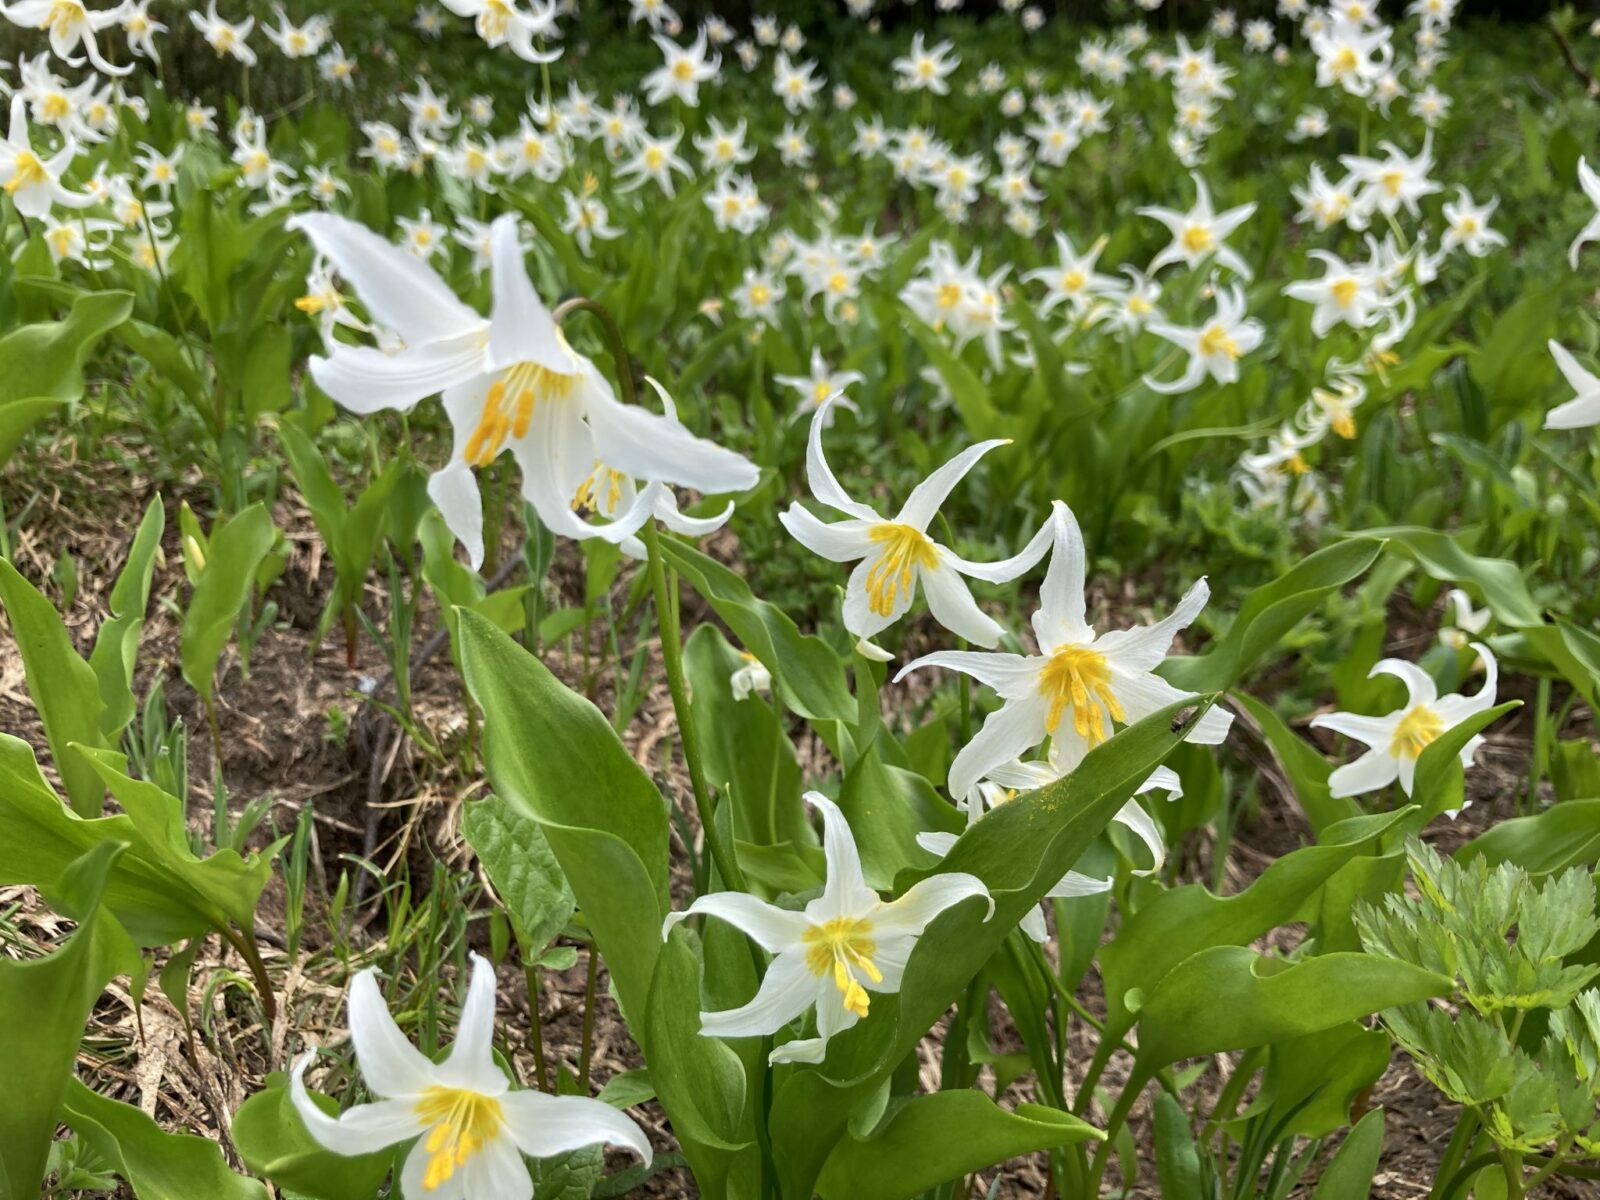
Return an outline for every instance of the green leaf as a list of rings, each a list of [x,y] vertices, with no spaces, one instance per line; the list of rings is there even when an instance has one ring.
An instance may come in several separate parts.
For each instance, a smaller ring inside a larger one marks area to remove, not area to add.
[[[391,1150],[352,1158],[327,1151],[312,1137],[293,1107],[286,1075],[276,1072],[267,1077],[265,1090],[248,1097],[235,1115],[229,1134],[248,1170],[282,1188],[313,1200],[346,1200],[376,1196],[396,1157]],[[338,1115],[338,1104],[328,1097],[309,1091],[312,1101],[330,1115]]]
[[[78,857],[109,841],[129,847],[107,874],[104,903],[139,945],[165,945],[191,938],[233,920],[247,926],[254,904],[270,875],[270,860],[264,856],[245,860],[229,849],[200,860],[191,855],[180,803],[153,784],[128,778],[121,770],[119,757],[104,751],[85,754],[104,790],[109,785],[125,812],[97,819],[82,819],[66,807],[40,773],[31,748],[22,740],[0,733],[0,882],[46,887]]]
[[[64,1118],[127,1183],[139,1200],[268,1200],[267,1190],[260,1182],[236,1174],[227,1166],[218,1143],[209,1137],[167,1133],[138,1108],[102,1096],[73,1079],[69,1086]]]
[[[66,402],[58,399],[33,397],[10,400],[0,404],[0,465],[8,460],[29,430],[36,424],[62,407]]]
[[[252,596],[256,571],[275,541],[276,531],[266,507],[258,502],[215,528],[210,536],[205,565],[194,587],[181,629],[182,676],[209,705],[214,696],[216,666],[241,612]]]
[[[1476,556],[1463,548],[1456,537],[1430,529],[1413,526],[1393,526],[1363,530],[1352,536],[1386,539],[1389,549],[1403,553],[1412,559],[1432,578],[1447,582],[1471,584],[1478,589],[1497,620],[1509,626],[1539,626],[1543,619],[1541,610],[1527,590],[1521,566],[1511,560]]]
[[[93,847],[47,881],[69,903],[80,926],[59,950],[46,957],[21,963],[0,958],[0,1062],[4,1062],[8,1102],[0,1107],[0,1196],[10,1200],[37,1195],[86,1023],[107,982],[138,967],[138,954],[101,902],[108,876],[123,848],[108,840]]]
[[[1280,578],[1251,592],[1226,632],[1204,656],[1168,658],[1157,672],[1180,689],[1197,692],[1222,690],[1233,686],[1265,653],[1279,645],[1286,634],[1330,595],[1365,572],[1379,555],[1381,543],[1359,537],[1315,551]]]
[[[65,320],[25,325],[0,338],[0,405],[27,398],[48,398],[61,402],[76,400],[83,394],[82,368],[100,337],[126,320],[132,308],[133,298],[130,292],[111,291],[78,294]]]
[[[1600,799],[1581,799],[1562,802],[1537,815],[1503,820],[1461,847],[1454,857],[1463,864],[1475,857],[1483,857],[1491,867],[1510,862],[1536,875],[1550,874],[1577,865],[1591,865],[1600,860]]]
[[[1442,812],[1458,810],[1464,806],[1464,767],[1460,760],[1461,751],[1474,736],[1505,714],[1520,706],[1522,701],[1513,700],[1468,717],[1437,737],[1418,757],[1411,795],[1422,806],[1421,821],[1424,825]]]
[[[867,1138],[849,1132],[829,1156],[816,1190],[826,1200],[909,1200],[940,1184],[1019,1156],[1102,1138],[1106,1135],[1081,1120],[1054,1109],[1024,1102],[1008,1113],[980,1091],[960,1088],[916,1096],[898,1105]]]
[[[818,637],[801,634],[792,619],[777,605],[755,598],[746,581],[733,571],[677,539],[662,538],[662,552],[667,563],[687,580],[729,627],[736,637],[767,667],[787,707],[811,720],[854,721],[857,704],[849,689],[839,657]]]
[[[1357,1021],[1273,1044],[1257,1097],[1232,1125],[1237,1137],[1246,1136],[1245,1123],[1252,1118],[1271,1113],[1270,1125],[1281,1128],[1283,1134],[1294,1133],[1313,1138],[1325,1137],[1350,1123],[1352,1101],[1371,1086],[1385,1073],[1391,1060],[1392,1042],[1383,1029],[1368,1029]]]
[[[1153,1120],[1156,1167],[1162,1195],[1167,1200],[1200,1200],[1203,1196],[1200,1159],[1188,1116],[1182,1105],[1170,1094],[1164,1091],[1155,1097]]]
[[[576,906],[573,894],[537,820],[494,793],[465,806],[462,832],[483,865],[525,942],[525,953],[536,957],[570,921]]]
[[[98,816],[103,804],[104,791],[93,768],[71,749],[71,745],[101,746],[106,744],[101,728],[105,707],[94,669],[79,656],[62,620],[51,603],[6,560],[0,558],[0,604],[4,605],[23,663],[29,691],[41,717],[52,754],[75,811],[84,816]]]
[[[1174,967],[1145,999],[1139,1013],[1138,1069],[1147,1072],[1183,1059],[1263,1045],[1320,1031],[1389,1008],[1447,994],[1454,988],[1452,979],[1399,960],[1355,952],[1331,953],[1295,963],[1260,955],[1244,946],[1215,945],[1191,955]]]
[[[1187,957],[1204,948],[1247,945],[1272,928],[1308,915],[1317,892],[1344,864],[1375,850],[1380,837],[1415,809],[1354,818],[1326,829],[1322,843],[1290,852],[1273,862],[1249,888],[1233,896],[1220,897],[1196,883],[1161,893],[1128,918],[1113,939],[1101,948],[1100,963],[1107,998],[1107,1030],[1116,1036],[1127,1031],[1134,1019],[1129,993],[1152,994],[1166,976]]]
[[[130,318],[117,328],[117,335],[121,341],[162,378],[177,386],[200,412],[205,413],[207,403],[205,383],[196,372],[187,352],[176,337],[164,330]]]
[[[1327,1166],[1312,1195],[1312,1200],[1368,1200],[1378,1167],[1383,1144],[1384,1113],[1382,1108],[1374,1108],[1361,1119],[1341,1144]]]
[[[89,662],[97,678],[102,701],[101,728],[108,743],[114,745],[135,714],[136,704],[132,686],[140,637],[149,600],[153,572],[165,523],[164,512],[159,495],[151,500],[137,530],[123,568],[109,598],[110,617],[99,628]]]

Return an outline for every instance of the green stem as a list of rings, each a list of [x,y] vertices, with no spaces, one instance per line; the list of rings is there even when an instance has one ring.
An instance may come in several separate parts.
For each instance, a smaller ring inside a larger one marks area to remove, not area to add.
[[[1462,1158],[1468,1150],[1478,1127],[1479,1119],[1476,1110],[1464,1107],[1442,1157],[1428,1200],[1443,1200],[1447,1193],[1447,1186]]]
[[[578,1087],[580,1095],[586,1095],[589,1090],[599,955],[597,944],[591,939],[589,946],[585,991],[585,1005],[582,1029]]]
[[[541,1000],[542,990],[538,965],[526,965],[525,972],[530,1008],[530,1042],[535,1062],[535,1087],[541,1092],[550,1092],[542,1030]]]
[[[1101,1193],[1101,1184],[1116,1137],[1150,1078],[1149,1074],[1136,1070],[1134,1075],[1128,1080],[1106,1124],[1104,1141],[1100,1143],[1091,1166],[1088,1186],[1083,1193],[1087,1197],[1098,1197]]]

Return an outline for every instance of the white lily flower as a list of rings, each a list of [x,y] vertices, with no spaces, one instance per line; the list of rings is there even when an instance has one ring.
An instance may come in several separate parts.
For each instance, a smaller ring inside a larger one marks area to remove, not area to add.
[[[55,56],[70,66],[81,66],[84,60],[73,55],[81,44],[94,69],[111,75],[127,75],[133,66],[118,66],[106,60],[99,50],[95,33],[122,21],[124,6],[120,4],[110,9],[95,11],[88,10],[82,0],[16,0],[9,4],[0,3],[0,14],[20,27],[47,30],[50,47]]]
[[[791,535],[816,554],[835,562],[859,562],[847,581],[843,612],[846,630],[865,641],[895,623],[909,610],[920,582],[933,615],[946,629],[976,644],[991,648],[999,642],[1002,627],[979,609],[961,576],[1001,583],[1017,578],[1040,560],[1049,546],[1050,524],[1046,523],[1019,555],[994,563],[971,563],[933,540],[926,531],[948,494],[986,452],[1009,443],[1002,438],[976,444],[949,460],[915,488],[897,514],[890,521],[847,495],[834,476],[823,454],[822,439],[835,399],[829,398],[814,413],[808,440],[807,481],[815,499],[850,519],[829,524],[818,519],[796,501],[778,518]]]
[[[1600,211],[1590,219],[1569,247],[1569,262],[1573,270],[1577,269],[1579,255],[1582,247],[1589,242],[1600,240]],[[1577,171],[1581,188],[1593,204],[1600,210],[1600,176],[1588,165],[1585,158],[1580,158]]]
[[[1153,625],[1098,634],[1085,620],[1085,548],[1077,521],[1065,504],[1058,504],[1053,517],[1054,549],[1032,624],[1040,652],[1032,655],[954,651],[933,652],[904,666],[894,681],[923,666],[939,666],[965,673],[997,691],[1004,702],[950,764],[948,786],[952,797],[965,798],[979,781],[1049,738],[1062,743],[1061,760],[1075,764],[1088,750],[1112,737],[1114,723],[1128,724],[1190,696],[1153,673],[1168,652],[1174,635],[1196,617],[1210,596],[1204,578],[1190,588],[1171,615]],[[1197,744],[1220,744],[1232,724],[1232,715],[1214,706],[1195,722],[1186,739]]]
[[[741,653],[743,664],[730,675],[730,686],[735,700],[744,700],[756,693],[770,692],[772,685],[771,672],[754,655],[746,651]]]
[[[858,371],[833,371],[824,360],[820,348],[813,346],[810,360],[810,374],[805,376],[775,375],[775,382],[792,389],[800,395],[801,400],[791,415],[791,420],[797,420],[807,414],[815,412],[832,398],[837,398],[836,408],[842,408],[859,415],[859,407],[844,393],[847,387],[864,382],[864,376]],[[826,419],[825,427],[831,427],[834,414],[831,410]]]
[[[1473,715],[1487,710],[1495,704],[1497,685],[1497,662],[1487,646],[1478,642],[1471,643],[1487,670],[1484,684],[1475,696],[1455,695],[1439,697],[1433,679],[1415,663],[1397,659],[1381,659],[1369,673],[1369,678],[1385,673],[1399,678],[1407,685],[1407,705],[1383,717],[1341,712],[1321,715],[1310,721],[1313,728],[1328,728],[1364,743],[1371,748],[1359,758],[1334,770],[1329,778],[1330,792],[1336,798],[1361,795],[1381,789],[1398,779],[1407,797],[1411,796],[1418,757],[1435,739]],[[1475,734],[1459,752],[1462,766],[1471,766],[1476,751],[1486,738]]]
[[[29,134],[25,99],[20,92],[12,95],[9,134],[0,145],[0,188],[9,195],[17,211],[24,216],[45,217],[55,205],[80,210],[95,202],[92,196],[67,190],[59,181],[78,153],[77,145],[70,136],[55,154],[45,160],[33,150]]]
[[[1324,29],[1310,36],[1309,42],[1318,59],[1316,82],[1321,87],[1339,86],[1352,95],[1364,97],[1370,94],[1379,78],[1387,73],[1394,56],[1390,28],[1383,26],[1370,30],[1338,13]]]
[[[1391,141],[1380,142],[1380,148],[1386,153],[1383,159],[1344,154],[1340,160],[1360,189],[1355,206],[1368,215],[1377,212],[1393,218],[1403,206],[1414,218],[1420,216],[1419,199],[1442,190],[1440,185],[1428,177],[1432,167],[1431,132],[1425,136],[1423,148],[1415,157],[1407,157]]]
[[[1551,338],[1547,345],[1561,372],[1576,393],[1574,397],[1547,412],[1543,427],[1547,429],[1569,429],[1586,428],[1600,423],[1600,378],[1582,367],[1563,346]]]
[[[535,44],[536,37],[559,32],[555,29],[556,5],[550,4],[542,5],[533,0],[530,12],[522,12],[517,6],[517,0],[442,0],[446,7],[455,15],[473,19],[477,33],[490,49],[506,44],[519,59],[536,64],[547,64],[560,58],[561,50],[540,51]]]
[[[1149,331],[1176,345],[1190,356],[1184,374],[1172,382],[1162,383],[1146,375],[1143,381],[1151,390],[1165,394],[1175,394],[1191,390],[1209,376],[1220,384],[1232,384],[1239,379],[1238,360],[1261,344],[1265,334],[1260,322],[1246,316],[1245,300],[1242,289],[1235,285],[1216,294],[1216,311],[1212,320],[1200,326],[1186,327],[1155,321],[1148,323]]]
[[[1041,315],[1049,314],[1058,305],[1065,303],[1072,318],[1081,317],[1095,296],[1117,291],[1120,287],[1118,280],[1095,272],[1096,264],[1107,243],[1105,235],[1098,238],[1084,253],[1079,254],[1066,234],[1057,231],[1055,238],[1059,259],[1059,266],[1038,268],[1023,275],[1024,281],[1044,283],[1047,289],[1046,299],[1039,309]]]
[[[844,815],[833,802],[815,791],[805,799],[823,815],[826,870],[825,890],[801,911],[782,909],[747,893],[725,892],[702,895],[686,910],[669,914],[663,928],[664,939],[674,924],[693,914],[706,914],[731,923],[774,956],[755,997],[741,1008],[701,1013],[701,1034],[718,1037],[753,1037],[775,1033],[812,1008],[816,1009],[817,1037],[789,1041],[771,1051],[769,1062],[822,1062],[830,1039],[869,1015],[871,993],[898,993],[905,967],[920,935],[937,915],[969,898],[982,896],[994,908],[983,881],[967,873],[936,874],[920,881],[899,898],[885,903],[865,882],[856,845]]]
[[[1296,281],[1283,288],[1285,295],[1314,305],[1311,330],[1319,339],[1340,322],[1358,330],[1366,328],[1378,320],[1389,304],[1380,287],[1380,281],[1372,269],[1347,263],[1337,255],[1324,250],[1311,250],[1310,256],[1322,262],[1324,273],[1320,279]]]
[[[189,14],[191,21],[219,57],[229,56],[248,66],[256,65],[257,54],[246,42],[255,25],[255,18],[249,15],[240,23],[234,24],[218,16],[216,0],[211,0],[205,15],[191,10]]]
[[[290,1088],[294,1107],[314,1140],[329,1152],[347,1156],[367,1155],[416,1138],[401,1171],[400,1185],[407,1197],[453,1200],[527,1197],[534,1187],[522,1155],[543,1159],[601,1143],[622,1146],[648,1162],[653,1155],[647,1138],[631,1119],[597,1099],[512,1089],[492,1053],[495,994],[495,975],[488,961],[474,954],[472,975],[456,1039],[445,1062],[436,1064],[409,1043],[386,1009],[373,969],[361,972],[352,983],[347,1004],[350,1033],[363,1078],[382,1101],[352,1107],[336,1119],[324,1113],[307,1092],[303,1076],[315,1056],[308,1052],[295,1065]]]
[[[1500,202],[1498,197],[1491,198],[1485,205],[1477,205],[1465,186],[1457,186],[1457,200],[1444,202],[1443,214],[1448,226],[1440,241],[1441,250],[1448,251],[1459,245],[1474,257],[1483,257],[1495,247],[1506,244],[1505,236],[1490,228],[1488,222]]]
[[[716,80],[720,65],[720,54],[708,50],[708,33],[703,27],[689,47],[681,47],[665,36],[656,33],[651,37],[664,56],[664,64],[644,77],[640,82],[647,104],[659,105],[674,97],[690,107],[698,107],[699,85]]]
[[[620,403],[591,361],[571,350],[528,280],[515,217],[507,213],[492,224],[494,312],[488,320],[460,301],[441,278],[419,260],[355,222],[325,213],[294,216],[289,228],[302,230],[359,294],[374,321],[397,332],[405,344],[395,352],[342,344],[326,357],[312,357],[309,365],[319,386],[352,411],[364,414],[384,409],[408,410],[425,397],[441,394],[455,434],[450,463],[431,477],[428,491],[477,568],[483,555],[481,504],[473,467],[487,465],[509,447],[522,469],[524,495],[552,530],[579,539],[600,533],[571,511],[579,496],[563,491],[563,483],[589,477],[597,460],[630,477],[678,484],[711,494],[741,491],[755,484],[759,472],[742,457],[695,436],[675,420]]]
[[[1137,208],[1137,214],[1162,222],[1172,234],[1174,240],[1151,261],[1147,270],[1151,275],[1170,263],[1182,262],[1192,270],[1210,255],[1215,255],[1216,262],[1244,279],[1251,278],[1250,269],[1240,256],[1224,244],[1226,238],[1252,216],[1257,206],[1253,201],[1219,213],[1214,212],[1207,185],[1198,174],[1190,174],[1196,190],[1195,205],[1186,212],[1151,206]]]
[[[954,56],[955,45],[949,40],[942,41],[931,48],[925,48],[923,32],[915,32],[908,55],[895,58],[891,65],[899,77],[896,82],[898,89],[906,91],[926,90],[936,95],[949,95],[948,77],[960,65],[960,59]]]

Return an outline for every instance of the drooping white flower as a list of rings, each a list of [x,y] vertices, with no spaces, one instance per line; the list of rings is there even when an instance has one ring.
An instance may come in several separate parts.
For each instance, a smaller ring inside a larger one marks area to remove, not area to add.
[[[1461,588],[1453,588],[1446,595],[1451,614],[1450,624],[1440,630],[1439,639],[1442,644],[1456,651],[1464,649],[1469,645],[1473,636],[1482,636],[1492,617],[1492,610],[1486,606],[1481,609],[1474,609],[1470,596]]]
[[[993,904],[981,879],[966,873],[935,874],[921,881],[896,900],[885,902],[865,883],[858,851],[847,821],[836,804],[814,791],[805,797],[823,815],[826,879],[823,892],[801,911],[785,910],[746,893],[722,892],[699,896],[688,909],[668,915],[662,937],[689,915],[704,914],[729,922],[774,956],[755,997],[741,1008],[701,1013],[701,1034],[716,1037],[754,1037],[776,1033],[811,1009],[816,1011],[816,1037],[790,1040],[772,1050],[769,1062],[822,1062],[830,1039],[869,1015],[871,993],[892,994],[899,992],[905,967],[924,929],[942,912],[970,898],[981,897]]]
[[[1314,249],[1309,255],[1322,263],[1324,273],[1320,279],[1296,281],[1283,288],[1284,295],[1313,305],[1312,329],[1315,336],[1322,337],[1335,325],[1341,323],[1358,330],[1366,328],[1378,320],[1389,304],[1377,276],[1368,266],[1348,263],[1334,253]]]
[[[1563,346],[1551,338],[1547,344],[1550,352],[1561,372],[1576,394],[1572,399],[1557,406],[1547,413],[1543,427],[1547,429],[1569,429],[1586,428],[1600,423],[1600,378],[1582,367]]]
[[[436,1064],[409,1043],[387,1010],[373,970],[362,971],[351,984],[348,1003],[350,1034],[364,1081],[381,1100],[351,1108],[336,1118],[324,1113],[307,1091],[303,1078],[315,1055],[308,1053],[296,1063],[291,1080],[291,1101],[312,1138],[327,1151],[346,1156],[368,1155],[415,1138],[399,1177],[405,1195],[432,1200],[474,1200],[531,1195],[533,1186],[523,1155],[542,1160],[599,1143],[621,1146],[648,1162],[653,1155],[647,1138],[632,1120],[600,1100],[526,1090],[513,1091],[492,1050],[495,997],[495,975],[488,961],[474,954],[472,975],[457,1037],[445,1061]]]
[[[593,363],[570,348],[528,280],[515,217],[507,213],[492,225],[494,310],[488,320],[460,301],[439,276],[403,249],[393,246],[359,224],[327,214],[301,214],[288,223],[306,234],[358,293],[373,320],[398,334],[402,345],[393,354],[377,348],[342,345],[310,362],[313,377],[335,400],[358,413],[410,408],[429,395],[441,394],[455,435],[449,463],[429,479],[429,493],[476,567],[483,557],[481,504],[473,467],[488,465],[509,447],[522,469],[524,495],[552,531],[576,538],[606,535],[606,528],[585,523],[572,510],[580,498],[566,486],[593,477],[596,462],[629,477],[696,488],[709,494],[740,491],[754,485],[759,474],[744,458],[695,436],[674,419],[620,403]],[[639,503],[654,506],[653,491]]]
[[[1064,761],[1072,762],[1112,736],[1116,723],[1128,724],[1190,696],[1153,673],[1166,655],[1175,634],[1194,620],[1210,596],[1204,578],[1190,588],[1171,615],[1153,625],[1098,634],[1085,620],[1085,548],[1076,518],[1059,503],[1053,516],[1054,550],[1032,623],[1039,651],[1031,655],[940,650],[903,666],[895,681],[924,666],[938,666],[966,673],[998,692],[1003,702],[950,765],[948,784],[952,798],[965,799],[980,780],[1049,739],[1061,742]],[[1232,723],[1232,715],[1213,707],[1194,723],[1186,739],[1199,744],[1221,743]]]
[[[832,562],[858,562],[847,583],[844,604],[844,627],[864,643],[899,620],[909,609],[920,583],[935,619],[958,636],[985,647],[997,644],[1002,628],[978,608],[962,576],[1000,583],[1015,579],[1039,561],[1049,547],[1050,527],[1048,522],[1019,554],[996,563],[971,563],[935,541],[926,533],[945,498],[986,452],[1008,443],[1003,438],[979,443],[953,457],[915,487],[895,517],[886,521],[873,509],[850,498],[833,475],[824,455],[821,440],[834,400],[824,401],[813,416],[808,442],[807,482],[815,499],[849,518],[832,524],[821,521],[796,502],[779,516],[786,529],[807,548]]]
[[[1260,345],[1265,335],[1261,322],[1247,316],[1243,291],[1237,284],[1224,291],[1217,291],[1215,313],[1211,320],[1194,327],[1177,326],[1166,322],[1151,321],[1148,330],[1177,346],[1190,356],[1185,371],[1178,379],[1163,383],[1146,374],[1143,381],[1151,390],[1167,394],[1178,394],[1192,389],[1208,377],[1220,384],[1231,384],[1239,379],[1239,359]]]
[[[0,3],[0,13],[14,24],[25,28],[47,30],[51,52],[69,66],[81,66],[84,60],[74,54],[81,45],[95,70],[114,75],[127,75],[132,69],[131,64],[119,67],[105,59],[97,46],[96,33],[122,20],[123,5],[97,11],[90,11],[82,0],[16,0],[8,4]]]
[[[844,393],[847,387],[864,382],[865,377],[858,371],[833,371],[824,359],[820,348],[813,346],[811,354],[809,376],[775,375],[775,382],[793,390],[802,398],[791,415],[791,420],[796,420],[819,409],[831,399],[836,401],[832,408],[844,408],[859,415],[857,405]],[[825,427],[831,426],[833,414],[830,410]]]
[[[1406,706],[1382,717],[1339,712],[1317,716],[1310,722],[1313,728],[1327,728],[1365,743],[1370,749],[1359,758],[1334,770],[1328,779],[1332,796],[1339,798],[1366,794],[1398,781],[1407,796],[1411,796],[1418,757],[1435,739],[1473,715],[1493,708],[1497,689],[1497,662],[1485,644],[1471,643],[1486,668],[1485,681],[1477,694],[1439,697],[1433,679],[1415,663],[1398,659],[1381,659],[1368,675],[1388,674],[1402,679],[1409,695]],[[1475,734],[1459,752],[1462,766],[1471,766],[1475,752],[1486,738]]]
[[[1383,159],[1353,155],[1340,156],[1359,189],[1355,203],[1365,214],[1380,213],[1387,217],[1395,216],[1403,206],[1413,217],[1421,215],[1418,200],[1440,190],[1440,185],[1429,177],[1432,166],[1431,133],[1425,137],[1422,150],[1414,157],[1405,156],[1391,141],[1380,142],[1380,148],[1386,153]]]
[[[255,24],[255,18],[250,15],[236,25],[218,16],[216,0],[210,0],[206,14],[191,10],[189,14],[191,21],[219,57],[229,56],[248,66],[253,66],[257,61],[257,54],[248,44],[247,40]]]
[[[1440,241],[1441,250],[1448,251],[1460,245],[1472,257],[1483,257],[1496,247],[1506,244],[1506,237],[1489,227],[1488,221],[1500,203],[1498,197],[1491,198],[1486,204],[1476,205],[1465,186],[1458,186],[1456,200],[1444,202],[1443,213],[1448,226]]]
[[[1104,237],[1098,238],[1085,252],[1079,254],[1066,234],[1057,231],[1055,238],[1059,260],[1056,266],[1039,268],[1023,275],[1024,281],[1045,283],[1047,295],[1039,310],[1041,314],[1048,314],[1059,305],[1066,304],[1070,317],[1079,317],[1086,311],[1094,298],[1117,290],[1120,286],[1114,278],[1097,273],[1094,268],[1108,240]]]
[[[29,134],[25,100],[20,92],[12,96],[8,136],[0,145],[0,188],[9,196],[17,211],[26,217],[44,217],[57,205],[74,209],[82,209],[95,202],[92,196],[67,190],[60,182],[60,177],[79,152],[76,144],[69,136],[58,151],[48,158],[41,158],[33,149]]]
[[[455,15],[473,19],[476,31],[489,48],[505,45],[520,59],[535,64],[547,64],[561,57],[559,48],[541,51],[536,44],[537,38],[558,33],[555,27],[556,5],[531,0],[530,11],[524,12],[518,6],[518,0],[441,0]]]
[[[955,45],[946,39],[930,48],[925,46],[923,32],[916,31],[908,54],[896,58],[892,65],[898,76],[897,86],[904,91],[927,91],[940,96],[949,94],[948,77],[959,67],[960,59],[954,55]]]
[[[703,27],[694,41],[687,47],[680,47],[670,39],[659,34],[653,35],[653,39],[664,56],[664,64],[641,79],[641,85],[647,104],[658,105],[674,97],[690,107],[698,107],[699,85],[716,79],[720,64],[720,55],[713,51],[708,52],[708,33]]]

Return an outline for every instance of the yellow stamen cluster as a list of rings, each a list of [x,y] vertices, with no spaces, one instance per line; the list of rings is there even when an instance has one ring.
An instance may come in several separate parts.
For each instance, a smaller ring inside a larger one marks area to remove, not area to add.
[[[40,112],[41,118],[45,123],[56,124],[66,119],[71,112],[71,101],[64,93],[57,91],[50,91],[45,94],[40,104]]]
[[[938,565],[937,553],[933,543],[925,534],[908,524],[880,523],[869,532],[869,539],[884,546],[865,578],[870,610],[882,618],[892,615],[897,597],[909,594],[913,583],[914,568],[932,569]]]
[[[464,449],[464,461],[473,466],[487,466],[499,453],[509,436],[521,437],[526,434],[537,401],[568,397],[578,376],[560,374],[533,362],[521,362],[503,373],[488,390],[480,419]]]
[[[1181,242],[1186,251],[1193,253],[1201,253],[1213,248],[1215,244],[1215,239],[1209,226],[1196,224],[1187,227],[1182,235]]]
[[[1404,181],[1404,173],[1398,170],[1390,170],[1380,174],[1379,181],[1390,196],[1398,196]]]
[[[1330,64],[1330,69],[1335,77],[1341,77],[1356,71],[1358,67],[1358,56],[1353,48],[1346,46],[1336,55]]]
[[[939,308],[947,310],[953,308],[960,302],[962,295],[962,289],[959,283],[947,282],[939,287],[936,297],[936,302]]]
[[[1206,328],[1199,337],[1198,348],[1201,354],[1208,357],[1224,354],[1229,359],[1237,360],[1241,357],[1242,351],[1227,329],[1219,322]]]
[[[458,1168],[498,1136],[504,1121],[503,1108],[498,1100],[471,1091],[431,1086],[422,1094],[416,1107],[417,1116],[429,1129],[424,1146],[429,1157],[423,1180],[424,1191],[435,1191],[451,1179]]]
[[[571,506],[574,511],[587,511],[610,513],[615,511],[620,503],[622,484],[626,476],[620,471],[607,467],[597,460],[592,471],[579,485],[572,499]],[[605,497],[603,506],[599,500],[602,489]]]
[[[1071,709],[1074,729],[1091,747],[1105,741],[1109,736],[1106,720],[1108,714],[1112,721],[1125,722],[1125,713],[1112,688],[1109,663],[1103,654],[1083,646],[1068,646],[1054,652],[1040,673],[1040,689],[1049,701],[1046,725],[1049,732],[1054,735],[1067,709]]]
[[[49,30],[54,37],[68,37],[75,27],[87,21],[87,15],[82,0],[55,0],[44,19],[40,23],[38,28]]]
[[[1420,756],[1421,752],[1445,731],[1444,720],[1436,713],[1421,704],[1407,711],[1397,725],[1388,751],[1392,757],[1414,759]]]
[[[1355,279],[1347,276],[1339,278],[1330,284],[1330,291],[1337,304],[1342,308],[1349,308],[1354,301],[1359,291],[1359,284]]]
[[[48,175],[41,160],[32,151],[24,150],[16,155],[14,162],[14,171],[11,179],[4,184],[5,192],[13,195],[23,187],[32,186],[48,182]]]
[[[875,983],[882,980],[882,974],[873,961],[877,946],[871,936],[871,923],[861,918],[839,917],[808,928],[802,938],[806,948],[807,966],[818,979],[831,971],[834,983],[841,993],[846,1010],[864,1019],[868,1014],[870,1001],[866,990],[855,976],[853,968],[859,970]]]
[[[506,0],[488,0],[485,6],[478,16],[476,24],[479,35],[486,41],[495,41],[505,36],[508,30],[513,12]]]

